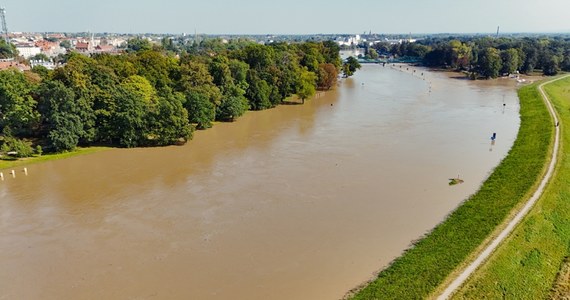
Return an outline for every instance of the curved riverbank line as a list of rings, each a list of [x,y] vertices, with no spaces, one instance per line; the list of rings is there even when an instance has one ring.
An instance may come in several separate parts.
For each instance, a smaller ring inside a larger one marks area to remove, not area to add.
[[[51,153],[38,156],[17,159],[11,160],[0,160],[0,170],[11,168],[21,167],[43,162],[62,159],[68,158],[76,156],[94,153],[106,150],[111,149],[110,147],[91,147],[83,148],[79,147],[75,149],[76,150],[60,153]]]
[[[546,186],[552,177],[557,161],[559,147],[560,133],[559,120],[555,111],[552,105],[544,91],[543,86],[565,78],[569,76],[565,76],[542,83],[538,87],[542,97],[547,106],[555,125],[555,130],[554,145],[547,172],[542,179],[537,189],[523,207],[500,233],[477,257],[468,267],[464,269],[458,277],[452,281],[450,284],[437,299],[448,299],[467,279],[476,269],[480,267],[483,262],[486,261],[493,251],[512,233],[514,229],[528,213],[542,195]]]
[[[87,147],[77,147],[73,150],[59,153],[48,153],[40,155],[35,155],[31,157],[7,159],[8,158],[0,159],[0,170],[5,170],[11,168],[15,168],[27,166],[33,164],[45,162],[54,160],[58,160],[81,155],[89,154],[112,149],[118,149],[118,147],[108,146],[91,146]],[[323,97],[327,91],[318,91],[311,98],[311,100],[317,99]],[[301,104],[296,95],[294,95],[284,100],[285,103],[290,102],[298,102]],[[213,122],[217,124],[221,122]]]
[[[521,124],[517,138],[507,157],[499,164],[477,192],[468,199],[427,235],[416,243],[401,256],[395,260],[365,287],[349,297],[356,299],[415,299],[428,297],[443,283],[445,279],[465,261],[496,229],[499,225],[504,223],[515,207],[521,205],[538,185],[546,170],[546,166],[553,143],[554,132],[548,109],[538,93],[535,84],[519,89]]]
[[[564,127],[570,123],[570,76],[543,87],[546,93],[556,109],[560,121],[559,125],[560,133],[560,148],[558,160],[554,175],[543,194],[529,213],[508,237],[491,256],[463,285],[452,297],[459,299],[503,298],[512,299],[561,299],[568,293],[569,273],[567,264],[570,253],[568,246],[570,242],[570,200],[570,167],[570,158],[566,151],[570,145],[570,134]]]

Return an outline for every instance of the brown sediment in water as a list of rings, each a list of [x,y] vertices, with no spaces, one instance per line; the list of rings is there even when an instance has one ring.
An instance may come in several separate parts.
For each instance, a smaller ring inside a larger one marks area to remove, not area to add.
[[[426,82],[408,74],[377,66],[366,66],[353,78],[345,80],[337,89],[300,105],[288,105],[261,112],[250,112],[234,123],[221,123],[209,130],[197,132],[194,140],[181,147],[138,149],[115,149],[87,156],[39,164],[29,168],[29,176],[19,176],[0,183],[0,299],[110,299],[138,298],[197,299],[337,299],[397,256],[414,240],[438,223],[467,196],[471,194],[510,148],[518,130],[518,106],[513,83],[509,81],[479,82],[449,80],[444,74],[423,71],[433,86],[430,94]],[[450,188],[441,182],[459,170],[466,183]],[[497,131],[499,138],[489,153],[488,135]],[[506,111],[501,107],[504,98],[507,104]]]

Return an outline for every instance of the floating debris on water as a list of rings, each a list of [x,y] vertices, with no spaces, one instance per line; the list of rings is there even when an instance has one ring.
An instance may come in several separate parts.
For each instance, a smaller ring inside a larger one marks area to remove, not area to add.
[[[464,183],[464,180],[463,180],[458,177],[456,178],[450,178],[449,181],[450,181],[449,184],[450,186],[459,184]]]

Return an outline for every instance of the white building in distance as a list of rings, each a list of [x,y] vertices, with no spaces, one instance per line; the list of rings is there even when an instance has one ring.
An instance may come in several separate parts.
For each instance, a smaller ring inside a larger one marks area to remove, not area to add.
[[[362,41],[366,41],[362,39],[360,35],[356,35],[346,38],[337,38],[336,41],[339,46],[353,46],[357,45]]]
[[[24,57],[26,59],[41,53],[41,48],[39,47],[28,45],[19,45],[21,46],[16,46],[17,51],[18,51],[20,56]]]

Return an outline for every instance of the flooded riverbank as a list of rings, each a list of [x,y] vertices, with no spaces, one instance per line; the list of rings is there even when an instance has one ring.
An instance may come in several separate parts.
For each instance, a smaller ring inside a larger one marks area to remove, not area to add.
[[[363,67],[354,78],[346,80],[334,91],[300,105],[285,105],[269,111],[250,112],[235,123],[223,123],[197,134],[187,146],[150,149],[117,149],[82,157],[36,165],[29,169],[29,175],[6,180],[0,185],[0,299],[122,298],[233,299],[336,299],[369,277],[396,256],[414,240],[438,223],[467,196],[474,192],[489,172],[506,154],[515,138],[519,122],[514,82],[507,79],[476,82],[452,78],[447,73],[413,72],[375,65]],[[448,187],[448,179],[459,175],[465,183]],[[490,135],[497,133],[496,145],[491,145]]]

